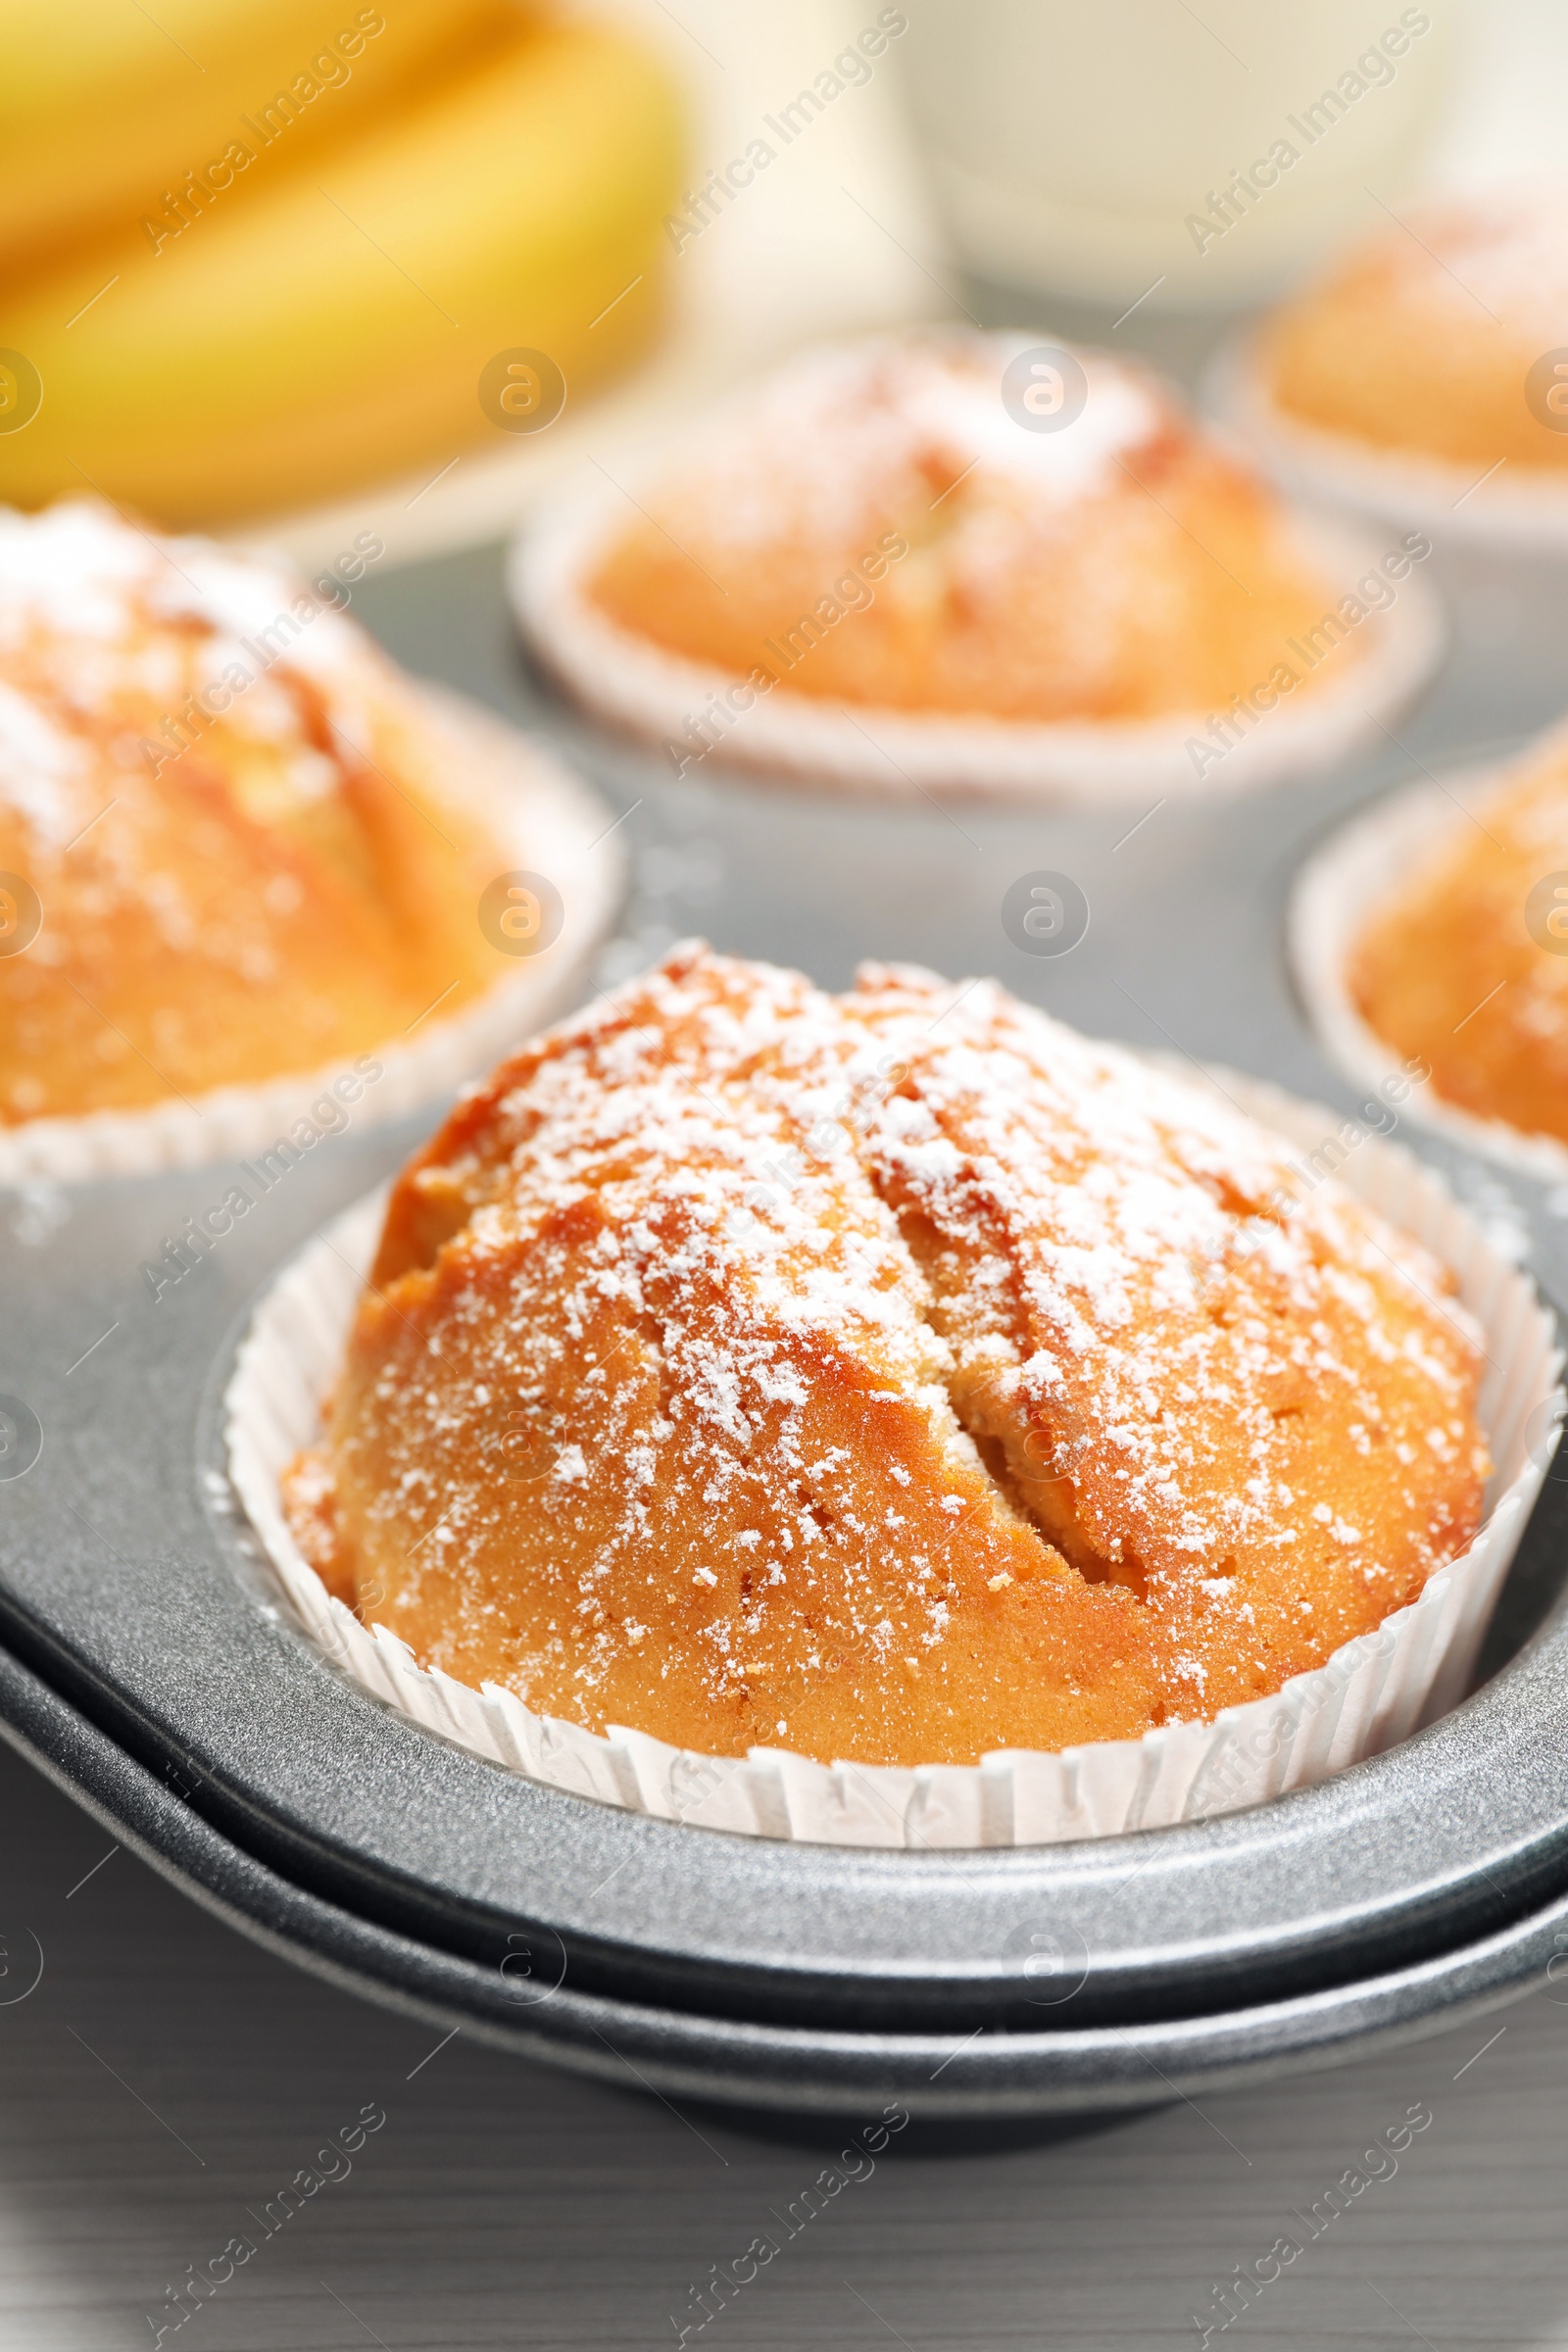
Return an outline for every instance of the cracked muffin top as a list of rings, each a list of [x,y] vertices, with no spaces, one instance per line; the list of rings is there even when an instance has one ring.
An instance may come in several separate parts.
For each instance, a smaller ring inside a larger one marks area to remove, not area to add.
[[[1351,996],[1368,1027],[1400,1053],[1426,1060],[1437,1095],[1477,1117],[1499,1119],[1526,1133],[1568,1139],[1568,735],[1558,728],[1412,873],[1364,927],[1350,952],[1348,976]]]
[[[325,1065],[400,1036],[444,989],[450,1012],[507,968],[477,927],[476,900],[498,868],[514,862],[463,749],[340,606],[365,567],[365,546],[311,587],[277,567],[196,538],[156,538],[94,503],[74,502],[31,516],[0,510],[0,1125],[150,1103]]]
[[[759,669],[794,693],[902,710],[1036,721],[1140,719],[1219,707],[1271,678],[1293,634],[1312,627],[1340,594],[1300,549],[1289,512],[1261,480],[1203,434],[1158,378],[1096,351],[1074,356],[1082,383],[1061,371],[1014,383],[1007,370],[1030,367],[1029,338],[934,329],[804,355],[705,423],[700,440],[646,491],[588,580],[588,600],[619,626],[670,653],[745,677]]]
[[[1436,1260],[1327,1180],[1299,1200],[1287,1147],[1206,1091],[1079,1036],[982,981],[958,990],[922,971],[870,967],[838,999],[792,973],[684,948],[598,1009],[514,1055],[465,1102],[397,1181],[321,1446],[292,1467],[285,1496],[296,1539],[333,1591],[405,1639],[421,1661],[599,1732],[619,1724],[713,1754],[780,1745],[822,1761],[973,1764],[986,1752],[1132,1736],[1272,1690],[1412,1598],[1476,1529],[1487,1463],[1474,1413],[1478,1347]]]
[[[1361,242],[1276,313],[1263,333],[1259,355],[1269,393],[1287,416],[1380,451],[1482,468],[1539,468],[1561,477],[1568,458],[1561,409],[1563,374],[1551,365],[1563,343],[1568,307],[1568,182],[1528,182],[1428,200]]]

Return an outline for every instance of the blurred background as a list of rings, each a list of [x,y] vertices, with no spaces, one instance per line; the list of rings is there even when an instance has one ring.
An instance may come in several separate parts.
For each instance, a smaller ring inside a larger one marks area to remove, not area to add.
[[[1271,296],[1416,184],[1474,181],[1556,162],[1568,83],[1568,13],[1544,0],[1428,0],[1420,8],[1323,0],[1309,12],[1236,0],[1118,0],[1092,10],[1064,0],[802,0],[785,11],[730,0],[600,0],[583,8],[510,0],[21,0],[6,12],[10,68],[0,94],[0,498],[24,506],[91,487],[156,520],[265,538],[315,564],[374,528],[394,563],[498,536],[551,479],[588,454],[641,439],[793,344],[884,321],[966,313],[988,323],[1036,321],[1144,349],[1189,377],[1229,315]],[[1241,221],[1226,219],[1226,187],[1284,139],[1298,156]],[[1392,27],[1407,36],[1396,62],[1367,48]],[[1327,87],[1350,99],[1337,116],[1311,110]]]

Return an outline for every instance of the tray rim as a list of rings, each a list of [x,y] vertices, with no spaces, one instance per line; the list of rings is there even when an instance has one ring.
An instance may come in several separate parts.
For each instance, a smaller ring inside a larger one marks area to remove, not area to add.
[[[714,1830],[701,1834],[520,1779],[408,1721],[338,1673],[275,1607],[263,1628],[285,1647],[302,1695],[361,1715],[359,1730],[408,1743],[414,1763],[436,1758],[512,1795],[514,1826],[584,1835],[674,1897],[719,1881],[711,1916],[751,1918],[760,1878],[775,1914],[788,1924],[804,1900],[847,1918],[941,1906],[960,1923],[1030,1909],[1025,1925],[1066,1921],[1114,1896],[1135,1877],[1149,1893],[1216,1894],[1269,1863],[1295,1883],[1303,1865],[1384,1835],[1407,1848],[1412,1779],[1434,1805],[1520,1743],[1512,1685],[1556,1679],[1568,1714],[1568,1590],[1528,1640],[1471,1698],[1407,1742],[1316,1786],[1214,1821],[1062,1845],[922,1853],[851,1847],[779,1846]],[[291,1878],[353,1890],[349,1907],[388,1929],[460,1954],[521,1923],[563,1936],[588,1979],[672,2005],[777,2017],[865,2007],[974,2015],[1035,2001],[1027,1958],[987,1942],[984,1961],[899,1949],[897,1918],[880,1942],[823,1959],[750,1931],[661,1941],[560,1908],[548,1890],[523,1904],[430,1879],[258,1793],[83,1662],[74,1645],[0,1590],[0,1638],[53,1684],[96,1694],[72,1708],[81,1721],[119,1717],[150,1752],[191,1762],[208,1785],[226,1838]],[[1523,1838],[1457,1862],[1424,1857],[1397,1896],[1345,1886],[1334,1903],[1214,1933],[1193,1919],[1179,1937],[1127,1928],[1095,1962],[1090,2006],[1138,2015],[1156,1990],[1189,2014],[1200,2014],[1250,1975],[1264,1996],[1348,1983],[1369,1966],[1492,1928],[1568,1878],[1568,1805]],[[214,1544],[237,1608],[256,1620],[254,1570],[220,1525]],[[214,1446],[224,1367],[250,1313],[247,1304],[209,1358],[203,1418]],[[1552,1504],[1568,1529],[1568,1478],[1548,1478],[1521,1550]],[[124,1755],[133,1745],[105,1724],[104,1735]]]
[[[1568,1892],[1498,1932],[1432,1960],[1363,1979],[1343,1987],[1185,2020],[993,2036],[837,2032],[707,2018],[562,1987],[557,1997],[512,2007],[500,1972],[421,1945],[295,1885],[235,1845],[6,1648],[0,1646],[0,1738],[181,1892],[264,1948],[335,1985],[408,2016],[465,2031],[485,2043],[625,2087],[627,2070],[649,2087],[725,2105],[837,2115],[852,2095],[892,2093],[918,2115],[935,2117],[1075,2116],[1134,2111],[1201,2089],[1265,2083],[1306,2066],[1330,2067],[1356,2051],[1403,2046],[1482,2017],[1527,1994],[1568,1941]]]

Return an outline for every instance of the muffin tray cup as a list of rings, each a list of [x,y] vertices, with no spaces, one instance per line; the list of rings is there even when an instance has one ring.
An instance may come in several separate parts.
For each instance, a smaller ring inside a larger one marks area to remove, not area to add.
[[[220,1162],[266,1152],[302,1117],[317,1138],[313,1108],[327,1101],[329,1128],[336,1126],[346,1101],[359,1124],[391,1119],[449,1093],[457,1082],[482,1073],[512,1042],[556,1015],[580,992],[584,971],[612,923],[623,891],[622,853],[610,812],[586,784],[541,747],[463,696],[424,681],[420,689],[465,773],[492,810],[500,844],[512,843],[517,870],[545,876],[562,895],[562,930],[548,953],[523,957],[457,1014],[421,1019],[358,1060],[212,1091],[196,1101],[172,1097],[146,1109],[43,1119],[0,1131],[0,1185],[149,1173],[160,1168]],[[355,1072],[371,1057],[379,1063],[380,1076],[363,1085]]]
[[[631,2083],[629,2069],[668,2094],[833,2112],[873,2095],[935,2114],[1080,2114],[1338,2054],[1364,2035],[1410,2034],[1540,1983],[1568,1924],[1568,1615],[1556,1598],[1568,1535],[1568,1482],[1550,1476],[1513,1568],[1509,1640],[1544,1611],[1544,1628],[1468,1703],[1384,1755],[1296,1794],[1216,1820],[1067,1845],[954,1853],[773,1844],[625,1811],[507,1774],[368,1697],[296,1632],[233,1509],[222,1405],[258,1290],[325,1221],[398,1164],[423,1122],[332,1139],[186,1277],[154,1300],[141,1269],[225,1176],[213,1168],[97,1186],[15,1215],[4,1237],[8,1307],[0,1364],[12,1425],[40,1433],[35,1460],[0,1485],[0,1706],[11,1736],[124,1840],[227,1919],[322,1973],[437,2022]]]
[[[1517,552],[1568,553],[1568,467],[1556,475],[1504,465],[1490,474],[1484,462],[1459,466],[1437,459],[1380,451],[1375,445],[1301,422],[1276,406],[1260,368],[1256,333],[1245,333],[1224,347],[1210,366],[1204,385],[1205,406],[1232,428],[1251,455],[1287,489],[1298,495],[1426,529],[1445,541]]]
[[[333,1388],[385,1217],[383,1187],[332,1221],[263,1296],[222,1402],[229,1484],[257,1555],[274,1570],[277,1593],[320,1650],[362,1688],[461,1746],[545,1785],[703,1829],[821,1844],[958,1850],[1033,1845],[1172,1825],[1236,1810],[1309,1784],[1400,1740],[1462,1694],[1543,1477],[1542,1435],[1563,1417],[1554,1325],[1532,1287],[1434,1176],[1399,1147],[1368,1137],[1346,1164],[1346,1183],[1371,1205],[1427,1244],[1454,1273],[1486,1350],[1479,1413],[1494,1465],[1479,1537],[1427,1582],[1417,1598],[1271,1695],[1226,1708],[1217,1718],[1046,1753],[1001,1750],[970,1766],[934,1762],[914,1769],[812,1760],[778,1747],[754,1746],[745,1757],[705,1755],[615,1725],[601,1737],[569,1721],[536,1714],[506,1688],[472,1686],[420,1664],[394,1633],[336,1601],[299,1551],[283,1516],[279,1482],[291,1459],[320,1437],[320,1401]],[[1216,1094],[1286,1134],[1304,1159],[1338,1127],[1338,1115],[1228,1071],[1212,1075]]]
[[[1449,2025],[1560,1976],[1568,1915],[1568,1457],[1553,1456],[1488,1638],[1475,1695],[1387,1753],[1245,1812],[1112,1838],[1011,1849],[879,1851],[736,1837],[596,1802],[499,1769],[363,1692],[299,1632],[232,1508],[222,1403],[259,1298],[325,1225],[391,1174],[431,1124],[432,1111],[326,1137],[191,1269],[155,1296],[143,1270],[231,1181],[221,1165],[1,1193],[0,1729],[137,1852],[232,1924],[302,1964],[430,2023],[671,2097],[859,2117],[892,2098],[932,2117],[1084,2117],[1287,2071]],[[1243,799],[1167,808],[1129,835],[1125,810],[1036,815],[965,809],[961,844],[945,811],[901,811],[700,773],[680,785],[520,681],[495,622],[499,561],[484,553],[381,583],[371,620],[393,651],[542,724],[620,797],[667,829],[661,872],[696,838],[730,876],[700,916],[718,948],[800,963],[836,988],[864,952],[1000,976],[1086,1030],[1189,1049],[1351,1110],[1354,1101],[1292,1004],[1281,946],[1286,891],[1310,843],[1396,772],[1400,755]],[[1546,1297],[1568,1297],[1568,1235],[1541,1187],[1424,1132],[1418,1146],[1483,1217],[1511,1219]],[[1015,876],[1041,866],[1079,873],[1095,910],[1085,941],[1058,961],[1030,960],[1005,936],[997,909]],[[1406,738],[1418,760],[1476,737],[1475,690],[1461,679]],[[637,952],[658,949],[644,898]],[[1546,1460],[1549,1418],[1530,1438]]]
[[[1060,805],[1124,805],[1157,792],[1205,802],[1329,762],[1370,740],[1427,679],[1444,641],[1441,606],[1419,576],[1406,575],[1396,602],[1367,615],[1353,640],[1360,657],[1300,699],[1277,699],[1246,732],[1238,722],[1222,760],[1194,758],[1214,713],[1101,722],[1034,722],[918,713],[826,701],[779,688],[759,695],[743,677],[670,654],[610,621],[586,597],[583,585],[599,554],[629,515],[626,494],[591,487],[558,500],[516,540],[509,565],[509,587],[518,625],[534,653],[580,704],[636,736],[660,743],[672,769],[712,737],[723,760],[814,783],[912,800],[932,789]],[[1384,550],[1362,531],[1304,513],[1295,518],[1299,550],[1343,595],[1379,563]]]
[[[1302,868],[1293,890],[1289,914],[1290,955],[1300,1000],[1325,1053],[1351,1082],[1376,1093],[1403,1075],[1399,1057],[1364,1021],[1347,984],[1347,963],[1359,931],[1379,906],[1428,861],[1444,853],[1507,777],[1506,769],[1471,767],[1419,779],[1377,800],[1327,838]],[[1407,1109],[1412,1120],[1544,1184],[1568,1186],[1568,1145],[1546,1134],[1531,1134],[1446,1102],[1429,1084],[1411,1090]]]

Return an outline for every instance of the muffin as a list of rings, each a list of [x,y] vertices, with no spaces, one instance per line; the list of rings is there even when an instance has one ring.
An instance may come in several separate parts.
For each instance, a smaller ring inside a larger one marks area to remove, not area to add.
[[[393,667],[341,609],[381,544],[368,537],[312,587],[271,565],[196,539],[160,539],[92,503],[73,503],[33,515],[0,512],[0,855],[10,941],[0,961],[0,1131],[176,1102],[194,1111],[212,1091],[347,1063],[461,1017],[516,965],[484,932],[475,910],[497,874],[522,866],[524,761],[504,782],[497,757]]]
[[[1451,534],[1510,523],[1540,527],[1568,485],[1568,184],[1532,182],[1432,198],[1388,220],[1275,313],[1258,337],[1234,392],[1240,416],[1274,438],[1275,451],[1330,487],[1413,516],[1433,511]]]
[[[946,781],[1017,789],[1204,779],[1234,755],[1225,782],[1301,760],[1318,729],[1410,686],[1431,648],[1403,642],[1391,673],[1391,622],[1340,612],[1366,556],[1311,534],[1251,470],[1200,430],[1164,384],[1142,368],[1091,350],[1049,357],[1018,336],[926,330],[805,355],[730,406],[647,482],[564,508],[519,551],[514,580],[525,632],[572,692],[595,708],[662,741],[677,772],[715,756],[886,785]]]
[[[723,1758],[762,1745],[872,1765],[971,1764],[990,1751],[1123,1740],[1272,1692],[1411,1600],[1475,1534],[1488,1463],[1476,1417],[1477,1342],[1442,1266],[1332,1181],[1303,1192],[1287,1146],[1202,1091],[1069,1031],[984,982],[958,994],[926,972],[873,967],[837,1000],[793,974],[683,948],[618,998],[507,1061],[409,1165],[395,1185],[321,1442],[293,1463],[284,1501],[297,1544],[332,1591],[462,1684],[493,1683],[566,1725],[632,1730]]]
[[[1366,1027],[1387,1047],[1427,1066],[1435,1096],[1476,1118],[1501,1121],[1525,1134],[1568,1142],[1568,738],[1558,731],[1467,817],[1446,804],[1437,837],[1367,915],[1350,946],[1345,972],[1350,998]]]

